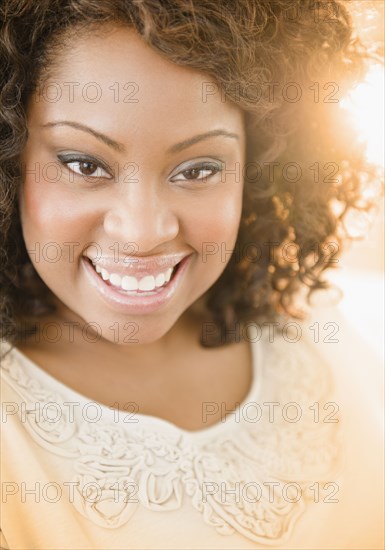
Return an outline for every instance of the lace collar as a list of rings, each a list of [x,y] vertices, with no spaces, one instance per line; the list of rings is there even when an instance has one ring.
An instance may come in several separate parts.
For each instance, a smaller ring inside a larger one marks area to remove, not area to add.
[[[115,411],[101,404],[92,402],[54,379],[15,348],[10,347],[2,361],[2,376],[25,403],[23,425],[32,438],[42,447],[54,455],[70,461],[73,472],[72,485],[72,501],[77,511],[92,522],[105,528],[117,528],[131,521],[140,505],[155,511],[178,510],[187,498],[206,522],[222,535],[238,533],[250,540],[265,545],[276,545],[287,541],[295,522],[314,498],[314,484],[328,480],[336,465],[335,424],[316,417],[316,410],[322,411],[330,388],[328,369],[304,342],[288,343],[277,337],[272,344],[265,336],[261,341],[252,343],[253,383],[247,396],[234,413],[227,416],[224,422],[193,432],[186,431],[165,420],[145,415],[130,416],[127,411]]]

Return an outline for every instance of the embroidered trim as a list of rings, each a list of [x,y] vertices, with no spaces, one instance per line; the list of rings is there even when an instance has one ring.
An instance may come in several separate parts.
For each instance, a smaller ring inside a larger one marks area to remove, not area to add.
[[[2,376],[26,404],[26,421],[22,424],[34,440],[49,452],[73,462],[73,503],[77,511],[97,525],[107,528],[116,528],[128,522],[140,505],[154,511],[178,510],[182,505],[184,495],[188,496],[194,508],[202,514],[204,521],[222,535],[230,535],[236,532],[255,542],[267,545],[276,545],[288,539],[296,520],[304,511],[312,496],[310,485],[316,481],[328,480],[337,458],[335,439],[336,424],[315,423],[310,406],[316,402],[321,403],[328,390],[328,371],[303,344],[295,346],[277,341],[272,344],[267,343],[263,369],[263,403],[248,402],[257,411],[276,410],[276,419],[271,423],[271,414],[257,421],[244,420],[199,443],[172,424],[165,426],[143,416],[137,424],[114,423],[103,419],[96,423],[88,422],[76,413],[71,418],[63,395],[46,387],[30,376],[11,349],[2,361]],[[36,403],[45,408],[51,403],[57,404],[64,411],[57,422],[47,421],[46,415],[36,415]],[[301,418],[295,423],[278,414],[289,402],[293,408],[302,411]]]

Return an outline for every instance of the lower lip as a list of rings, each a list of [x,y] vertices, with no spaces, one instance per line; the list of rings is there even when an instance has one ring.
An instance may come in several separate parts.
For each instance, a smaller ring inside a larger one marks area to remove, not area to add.
[[[192,256],[190,255],[181,261],[175,274],[167,285],[153,291],[147,293],[143,292],[137,295],[127,294],[110,285],[106,284],[102,278],[96,272],[89,260],[82,258],[81,262],[85,270],[88,279],[91,285],[95,288],[102,299],[110,306],[117,311],[127,314],[142,314],[151,313],[157,310],[166,304],[172,299],[190,262]]]

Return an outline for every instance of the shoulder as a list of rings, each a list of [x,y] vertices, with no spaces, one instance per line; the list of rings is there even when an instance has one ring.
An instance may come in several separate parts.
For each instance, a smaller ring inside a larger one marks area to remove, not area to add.
[[[303,326],[307,345],[329,365],[335,382],[336,390],[346,405],[359,395],[359,401],[362,409],[365,408],[369,411],[379,410],[383,409],[383,359],[375,348],[351,322],[338,307],[326,306],[313,309]]]
[[[382,441],[384,428],[383,408],[383,361],[375,348],[341,311],[338,307],[324,307],[313,310],[304,327],[315,326],[319,330],[318,341],[314,341],[314,328],[312,336],[308,338],[308,344],[328,365],[332,376],[333,388],[331,399],[339,410],[343,451],[345,456],[343,476],[345,480],[343,493],[341,498],[350,514],[349,519],[350,525],[361,524],[361,536],[364,532],[373,534],[373,542],[379,534],[383,524],[384,502],[383,488],[384,484],[384,458]],[[357,537],[357,549],[361,547]]]

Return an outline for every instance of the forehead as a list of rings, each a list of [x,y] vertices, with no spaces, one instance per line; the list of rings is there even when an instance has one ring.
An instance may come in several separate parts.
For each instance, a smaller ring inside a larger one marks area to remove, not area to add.
[[[29,112],[31,122],[38,119],[40,123],[61,119],[82,121],[113,133],[119,140],[127,130],[131,134],[147,131],[152,136],[155,128],[160,122],[164,128],[174,132],[185,129],[201,131],[203,125],[213,127],[223,123],[240,128],[243,120],[243,113],[233,102],[224,100],[214,79],[205,73],[173,63],[152,49],[132,28],[115,28],[107,31],[104,36],[99,32],[94,35],[77,38],[75,42],[63,48],[56,58],[52,70],[35,100],[31,102]]]

